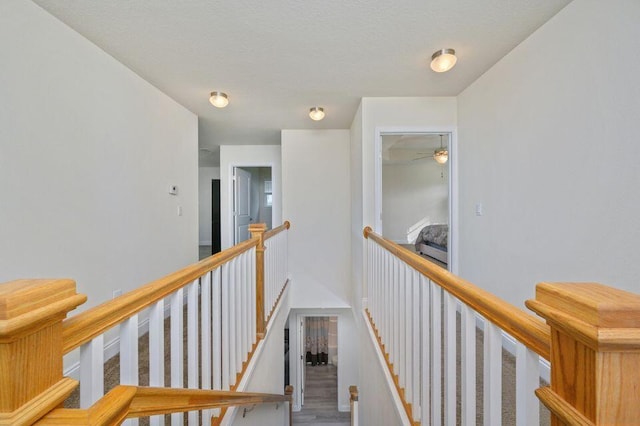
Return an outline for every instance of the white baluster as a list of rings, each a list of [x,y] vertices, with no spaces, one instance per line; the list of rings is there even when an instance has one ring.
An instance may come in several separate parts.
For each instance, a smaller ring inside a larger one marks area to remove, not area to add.
[[[251,295],[250,299],[251,303],[251,309],[250,307],[251,315],[250,323],[251,325],[251,340],[254,345],[257,341],[257,320],[256,279],[256,250],[257,249],[253,248],[250,253],[250,285]]]
[[[384,280],[386,289],[385,302],[386,300],[385,309],[385,328],[383,336],[383,342],[384,342],[386,351],[391,358],[392,346],[393,322],[392,318],[393,302],[393,268],[392,257],[385,249],[384,253],[385,259],[385,278]]]
[[[236,324],[236,305],[235,288],[237,280],[236,277],[235,265],[236,259],[234,258],[229,263],[229,285],[228,289],[229,293],[229,310],[228,321],[229,333],[228,337],[229,351],[229,385],[234,387],[236,380],[236,331],[237,333]]]
[[[230,306],[231,301],[230,292],[230,277],[232,269],[228,263],[222,264],[221,299],[221,344],[220,348],[221,352],[222,378],[222,390],[230,390],[231,364],[231,350],[230,321],[231,323]]]
[[[502,374],[502,340],[501,331],[498,327],[486,320],[484,323],[484,425],[489,426],[501,424]]]
[[[194,389],[199,389],[199,359],[198,355],[199,351],[198,340],[199,333],[198,326],[198,304],[199,278],[187,286],[187,373],[188,387]],[[198,411],[192,411],[188,413],[189,425],[198,425]]]
[[[450,425],[456,424],[456,331],[456,305],[455,298],[447,292],[445,292],[445,350],[445,391],[444,395],[445,401],[445,424]]]
[[[413,318],[414,314],[412,301],[413,295],[413,271],[410,267],[405,265],[404,270],[404,279],[405,299],[404,303],[405,343],[404,349],[405,353],[404,369],[405,377],[405,398],[408,403],[412,404],[412,406],[417,405],[414,399],[413,384],[415,372],[412,370],[413,364],[413,356],[416,342],[413,338]]]
[[[80,408],[88,408],[104,395],[104,350],[103,335],[99,335],[80,347]]]
[[[124,385],[132,385],[136,386],[139,384],[138,375],[139,368],[138,355],[138,315],[134,314],[120,325],[119,336],[120,334],[120,383]],[[122,423],[126,426],[134,426],[138,425],[138,418],[134,419],[127,419]]]
[[[516,359],[516,426],[528,426],[539,425],[539,401],[534,392],[540,385],[540,371],[539,356],[534,352],[527,348],[524,344],[517,342]]]
[[[211,271],[201,278],[201,296],[200,300],[201,306],[200,308],[201,312],[201,389],[212,389],[211,383],[212,381],[212,372],[211,368],[212,360],[212,319],[211,306],[212,302],[211,287]],[[202,415],[203,423],[208,424],[212,414],[211,410],[203,410]]]
[[[421,343],[420,328],[420,285],[420,273],[414,269],[412,273],[411,291],[412,295],[411,298],[413,306],[412,311],[413,324],[411,328],[411,341],[415,344],[413,351],[411,368],[413,387],[413,398],[412,413],[414,421],[420,421],[420,405],[422,402],[420,399],[420,382],[421,378],[420,371],[420,361],[421,357],[420,350]],[[424,323],[426,329],[429,323]]]
[[[212,382],[212,389],[217,390],[222,389],[222,326],[221,322],[222,316],[221,300],[222,296],[221,279],[221,269],[220,267],[212,271],[212,288],[211,292],[212,304],[212,371],[213,375]],[[211,415],[219,416],[220,409],[214,409]]]
[[[150,307],[149,320],[149,385],[156,387],[165,387],[164,378],[164,300],[160,300]],[[164,416],[150,416],[150,426],[159,426],[164,425]]]
[[[469,306],[463,304],[461,315],[461,371],[461,392],[462,406],[461,415],[462,425],[474,426],[476,423],[476,336],[475,313]]]
[[[420,419],[422,424],[426,424],[432,419],[430,415],[431,393],[431,388],[430,384],[431,380],[431,331],[433,327],[431,313],[431,285],[428,279],[420,274],[419,288],[420,296],[420,362],[421,366],[420,370]]]
[[[432,364],[431,369],[432,376],[431,381],[431,411],[432,419],[431,424],[436,425],[440,425],[442,421],[442,411],[441,407],[442,395],[442,390],[441,386],[442,374],[441,350],[442,346],[442,320],[441,316],[442,290],[437,284],[431,282],[431,342],[431,360]]]
[[[245,252],[239,256],[238,269],[239,276],[238,285],[238,305],[235,306],[239,312],[239,340],[238,344],[240,365],[241,365],[247,352],[247,340],[248,334],[246,328],[248,325],[248,311],[246,303],[247,298],[246,295],[246,286],[247,276],[246,259]]]
[[[242,262],[239,256],[234,259],[234,267],[236,271],[234,285],[234,301],[232,305],[235,313],[235,332],[236,336],[235,341],[235,353],[236,357],[235,370],[236,374],[242,372],[242,363],[243,359],[242,348],[242,325],[243,323],[241,302],[242,280]]]
[[[171,295],[170,318],[170,336],[171,340],[170,353],[170,373],[171,387],[176,388],[182,388],[183,386],[183,310],[184,296],[183,289],[179,289]],[[171,413],[171,421],[172,425],[182,425],[183,421],[183,413]]]
[[[398,317],[400,314],[399,293],[398,272],[399,267],[397,258],[394,256],[390,256],[392,264],[392,283],[393,287],[392,294],[392,319],[393,323],[392,332],[392,341],[390,353],[390,359],[393,366],[394,374],[398,375],[398,368],[399,342],[400,330]]]
[[[406,266],[403,262],[396,258],[397,266],[397,273],[398,289],[397,293],[398,297],[397,310],[398,330],[397,357],[396,355],[397,364],[396,373],[398,377],[400,388],[404,388],[406,393],[407,384],[406,377],[406,351],[409,344],[406,339],[406,293],[405,270]]]

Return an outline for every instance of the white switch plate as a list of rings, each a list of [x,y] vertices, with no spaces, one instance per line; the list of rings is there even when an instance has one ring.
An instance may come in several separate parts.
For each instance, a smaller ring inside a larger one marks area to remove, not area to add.
[[[178,206],[177,209],[177,214],[178,216],[182,216],[182,206]]]
[[[483,216],[483,207],[482,203],[476,203],[475,208],[475,212],[476,216]]]

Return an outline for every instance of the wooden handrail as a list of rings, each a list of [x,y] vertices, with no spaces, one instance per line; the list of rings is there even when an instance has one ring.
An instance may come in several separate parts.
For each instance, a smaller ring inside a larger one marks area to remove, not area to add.
[[[550,345],[551,339],[550,328],[543,320],[520,309],[492,294],[455,275],[414,253],[392,242],[373,232],[370,227],[365,227],[363,233],[364,237],[374,240],[381,246],[400,259],[437,284],[490,321],[508,333],[545,359],[550,361]]]
[[[286,220],[283,224],[264,233],[264,240],[266,240],[273,237],[279,233],[290,228],[290,222]]]
[[[243,392],[219,391],[209,390],[128,386],[118,385],[88,409],[56,409],[51,411],[39,421],[37,425],[109,425],[118,424],[127,418],[133,418],[225,407],[258,404],[287,402],[291,400],[289,395]]]
[[[156,280],[114,299],[87,310],[67,319],[63,323],[63,353],[67,353],[86,343],[127,319],[205,274],[258,245],[258,238],[252,238],[189,266]]]

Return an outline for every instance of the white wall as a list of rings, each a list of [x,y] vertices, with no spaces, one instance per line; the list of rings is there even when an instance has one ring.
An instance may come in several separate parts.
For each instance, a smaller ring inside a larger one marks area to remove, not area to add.
[[[0,5],[0,50],[3,56],[0,71],[0,180],[5,184],[0,205],[0,282],[18,278],[69,277],[77,280],[79,292],[89,295],[81,310],[112,298],[113,290],[121,289],[125,292],[178,269],[197,260],[198,229],[197,192],[197,117],[149,84],[110,56],[31,2],[25,1],[2,1]],[[171,183],[180,187],[178,196],[167,193]]]
[[[359,310],[355,307],[360,305],[359,300],[361,300],[362,294],[361,286],[363,281],[362,274],[363,255],[362,244],[357,242],[362,240],[363,220],[362,213],[363,177],[362,146],[363,142],[362,133],[362,103],[360,103],[350,129],[350,166],[351,184],[350,188],[351,210],[351,259],[352,263],[351,274],[351,281],[352,285],[351,296],[354,301],[354,315],[359,316]],[[353,267],[353,265],[358,265],[358,267]]]
[[[364,323],[359,329],[357,338],[360,340],[360,352],[358,365],[360,381],[358,385],[358,410],[360,418],[360,424],[371,426],[384,426],[401,425],[402,421],[398,411],[399,407],[395,406],[389,383],[386,381],[382,366],[379,359],[376,354],[374,344]]]
[[[604,2],[593,0],[575,0],[544,25],[462,93],[459,98],[460,190],[460,274],[466,278],[520,306],[524,300],[534,296],[534,285],[541,281],[596,281],[636,292],[640,291],[637,246],[640,236],[638,184],[640,180],[639,158],[640,110],[640,57],[637,53],[640,36],[640,3],[635,0]],[[475,217],[475,203],[484,203],[484,216]]]
[[[412,226],[423,219],[428,217],[430,223],[448,223],[448,167],[438,164],[430,157],[421,161],[407,164],[391,164],[382,166],[382,230],[385,237],[394,241],[405,244],[415,242],[415,238],[409,242],[407,238],[407,230]]]
[[[241,390],[247,392],[269,393],[283,395],[284,391],[284,330],[288,317],[290,303],[289,299],[290,291],[285,291],[279,305],[279,309],[269,325],[262,347],[256,351],[255,368],[248,369],[248,379],[246,385]],[[235,426],[266,425],[281,425],[288,424],[289,414],[288,404],[280,403],[276,410],[276,404],[259,404],[243,418],[243,407],[239,407],[230,417],[236,416],[228,423]]]
[[[220,167],[199,167],[198,180],[199,196],[198,200],[199,204],[199,245],[211,245],[212,231],[212,186],[211,181],[214,179],[220,179]]]
[[[289,233],[289,266],[290,276],[294,284],[292,302],[293,308],[350,307],[351,269],[350,207],[349,130],[282,130],[282,164],[283,214],[293,224]]]
[[[283,223],[282,208],[281,165],[281,147],[277,145],[222,145],[220,149],[221,208],[221,246],[223,250],[233,245],[233,218],[231,214],[232,202],[232,174],[234,166],[257,167],[272,167],[273,200],[272,213],[272,222],[275,227]]]

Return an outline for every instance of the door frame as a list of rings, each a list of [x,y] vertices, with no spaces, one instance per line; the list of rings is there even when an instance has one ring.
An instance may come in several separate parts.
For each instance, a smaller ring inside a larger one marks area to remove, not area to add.
[[[277,183],[279,186],[279,177],[274,174],[274,168],[275,166],[273,162],[254,162],[241,161],[237,162],[230,162],[228,165],[227,175],[228,179],[227,188],[227,219],[226,224],[221,224],[221,226],[227,226],[225,232],[230,243],[228,247],[221,247],[224,249],[234,246],[235,237],[234,220],[233,216],[234,212],[234,176],[233,172],[235,167],[244,168],[251,168],[262,167],[271,169],[271,176],[273,188]],[[274,190],[272,203],[274,206],[276,202],[280,203],[279,195]],[[271,226],[273,227],[273,222]]]
[[[296,361],[296,382],[294,386],[295,397],[293,411],[300,411],[304,406],[305,371],[306,363],[305,358],[306,354],[303,349],[305,343],[304,322],[307,317],[336,317],[336,328],[338,333],[337,348],[338,363],[340,364],[340,347],[339,343],[340,330],[339,332],[340,317],[339,313],[324,313],[297,313],[295,317],[297,344],[295,349],[297,353],[294,354]],[[339,398],[339,384],[335,383],[338,389],[336,400],[336,404],[340,409]],[[290,369],[291,367],[291,347],[290,345]],[[290,343],[291,341],[291,327],[290,329]],[[340,368],[338,365],[337,370]]]
[[[448,270],[455,274],[458,273],[459,222],[458,218],[459,214],[458,185],[458,159],[457,128],[452,126],[416,127],[396,126],[398,127],[375,127],[375,153],[374,176],[375,181],[374,200],[374,231],[382,235],[382,153],[382,136],[388,134],[446,134],[450,135],[449,146],[449,158],[448,165],[449,187],[449,239],[448,243],[449,255]]]

